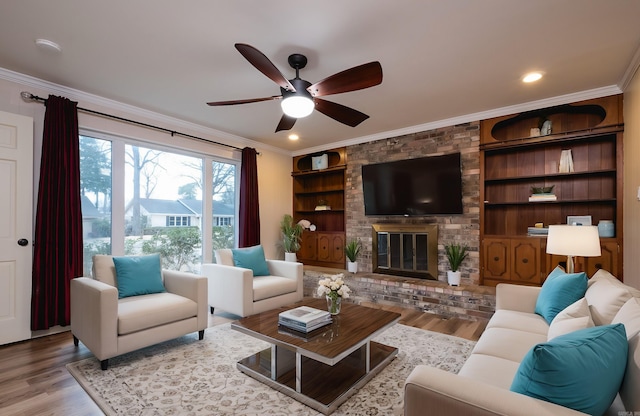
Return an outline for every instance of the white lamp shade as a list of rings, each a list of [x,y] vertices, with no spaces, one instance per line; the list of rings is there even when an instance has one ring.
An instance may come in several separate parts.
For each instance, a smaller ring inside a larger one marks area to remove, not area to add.
[[[291,117],[298,118],[302,118],[307,116],[311,114],[314,108],[314,104],[313,100],[303,96],[289,96],[281,101],[281,105],[283,112],[287,115]]]
[[[591,257],[597,257],[601,255],[601,249],[599,235],[597,226],[552,225],[550,224],[547,239],[547,244],[546,253],[553,254],[570,256]]]

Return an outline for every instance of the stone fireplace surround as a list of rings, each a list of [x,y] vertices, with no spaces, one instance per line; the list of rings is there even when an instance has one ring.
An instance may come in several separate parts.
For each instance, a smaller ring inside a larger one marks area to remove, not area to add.
[[[479,163],[479,122],[473,122],[354,145],[346,147],[347,161],[345,195],[346,240],[358,239],[362,242],[363,248],[358,259],[358,275],[374,272],[374,255],[373,226],[377,224],[396,226],[400,228],[433,226],[437,226],[437,272],[434,277],[441,282],[446,282],[446,273],[448,266],[443,245],[455,242],[469,246],[470,254],[461,267],[462,275],[462,285],[479,286]],[[361,174],[361,167],[366,164],[400,160],[445,154],[446,153],[461,152],[462,171],[463,215],[438,215],[423,217],[381,216],[365,216]]]

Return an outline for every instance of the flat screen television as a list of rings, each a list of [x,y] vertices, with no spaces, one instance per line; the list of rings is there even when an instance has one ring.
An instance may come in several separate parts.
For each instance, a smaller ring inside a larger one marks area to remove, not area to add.
[[[362,165],[362,175],[365,215],[370,216],[393,216],[397,215],[408,216],[463,214],[461,172],[461,161],[460,152],[450,154],[366,165]]]

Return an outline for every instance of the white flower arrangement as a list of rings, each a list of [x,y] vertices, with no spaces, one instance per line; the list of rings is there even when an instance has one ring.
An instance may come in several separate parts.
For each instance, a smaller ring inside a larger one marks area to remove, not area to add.
[[[317,291],[318,296],[323,296],[325,295],[333,299],[339,297],[347,299],[351,290],[344,282],[344,277],[343,273],[332,276],[331,278],[321,279]]]

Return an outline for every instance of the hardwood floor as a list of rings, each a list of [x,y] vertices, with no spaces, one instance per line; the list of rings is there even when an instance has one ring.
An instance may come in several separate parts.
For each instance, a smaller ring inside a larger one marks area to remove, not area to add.
[[[5,416],[12,415],[83,416],[103,414],[97,406],[65,368],[65,364],[93,356],[80,342],[79,347],[74,347],[70,332],[66,332],[0,347],[0,414]],[[436,315],[393,306],[383,306],[375,304],[362,304],[366,306],[375,307],[402,313],[400,323],[411,326],[473,340],[477,340],[486,327],[486,321],[468,321],[456,318],[444,319]],[[217,311],[209,320],[209,327],[232,321],[238,317]]]

